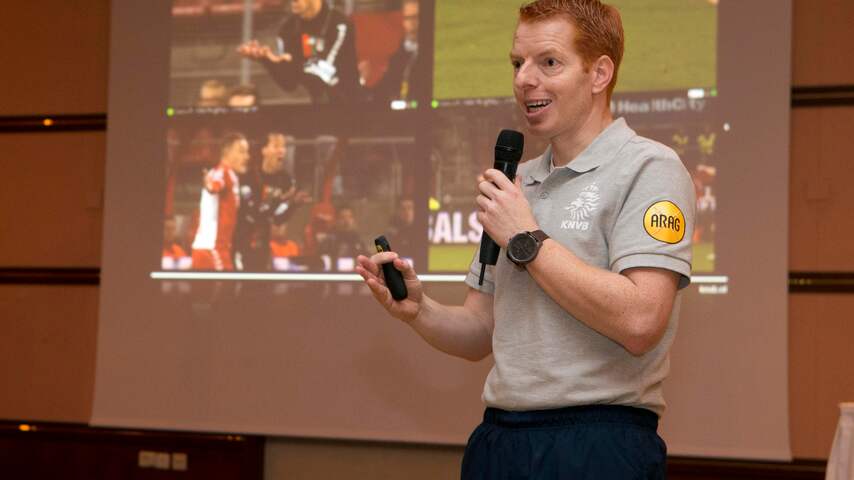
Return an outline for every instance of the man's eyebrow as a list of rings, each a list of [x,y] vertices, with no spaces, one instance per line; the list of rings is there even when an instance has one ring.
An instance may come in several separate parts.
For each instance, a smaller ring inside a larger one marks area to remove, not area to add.
[[[534,56],[538,57],[547,56],[560,56],[562,52],[560,49],[553,47],[547,47],[537,52]],[[508,57],[512,60],[523,57],[524,56],[511,50]]]
[[[537,56],[548,56],[546,55],[554,56],[558,55],[562,52],[557,48],[553,47],[547,47],[537,53]]]

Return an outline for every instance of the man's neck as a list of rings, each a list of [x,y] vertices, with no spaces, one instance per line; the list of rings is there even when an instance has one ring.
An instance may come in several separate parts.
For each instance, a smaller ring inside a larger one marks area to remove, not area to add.
[[[594,109],[579,127],[579,128],[565,136],[559,136],[551,139],[550,142],[552,149],[552,162],[555,167],[560,167],[565,166],[580,154],[614,121],[609,106],[606,105],[605,108],[598,109]]]

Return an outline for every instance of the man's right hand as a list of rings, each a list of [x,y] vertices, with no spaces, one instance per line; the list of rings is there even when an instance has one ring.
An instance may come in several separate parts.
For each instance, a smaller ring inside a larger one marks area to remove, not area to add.
[[[384,252],[376,254],[369,258],[361,255],[357,257],[356,271],[362,276],[375,298],[392,316],[401,320],[408,324],[415,320],[421,311],[423,300],[423,287],[414,270],[410,264],[402,259],[394,252]],[[381,265],[393,261],[394,267],[401,272],[409,295],[399,302],[393,299],[383,277]]]
[[[244,43],[237,48],[237,52],[241,55],[245,57],[257,60],[261,60],[266,59],[273,63],[288,62],[292,61],[292,55],[288,53],[279,54],[275,54],[269,46],[261,44],[256,40],[251,40],[251,41]]]

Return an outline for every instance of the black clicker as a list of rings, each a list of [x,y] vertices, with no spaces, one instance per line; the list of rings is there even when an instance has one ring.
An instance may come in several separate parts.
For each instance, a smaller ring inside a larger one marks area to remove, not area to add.
[[[398,301],[405,299],[408,294],[404,280],[400,271],[394,267],[393,262],[381,264],[386,285],[394,299]],[[374,240],[377,252],[387,252],[391,250],[388,240],[383,236],[379,236]]]

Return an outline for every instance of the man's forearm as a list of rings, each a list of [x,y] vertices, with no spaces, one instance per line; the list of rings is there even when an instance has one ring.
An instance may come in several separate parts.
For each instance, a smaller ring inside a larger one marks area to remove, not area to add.
[[[672,306],[678,278],[675,273],[662,271],[657,273],[640,272],[646,275],[643,282],[637,283],[631,276],[612,272],[586,264],[569,250],[552,239],[545,242],[536,259],[527,266],[528,272],[543,290],[565,310],[590,327],[620,344],[633,354],[640,355],[654,347],[663,334]]]
[[[492,327],[489,319],[477,314],[470,304],[459,306],[451,306],[443,305],[425,295],[421,309],[418,315],[409,325],[433,347],[448,354],[473,361],[477,361],[492,353]]]

